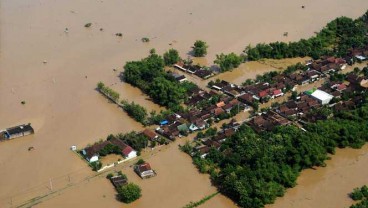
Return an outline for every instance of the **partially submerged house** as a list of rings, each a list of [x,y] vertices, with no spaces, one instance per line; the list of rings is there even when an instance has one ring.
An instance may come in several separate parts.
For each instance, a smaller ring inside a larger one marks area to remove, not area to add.
[[[141,133],[150,140],[153,141],[157,139],[158,139],[158,135],[153,131],[149,129],[146,129]]]
[[[112,183],[115,187],[115,188],[119,188],[123,186],[128,184],[128,180],[127,178],[120,175],[116,176],[114,176],[110,178],[110,179]]]
[[[25,124],[16,126],[15,127],[7,128],[8,129],[1,131],[0,129],[0,134],[2,137],[0,140],[8,140],[20,137],[29,135],[34,133],[34,129],[32,127],[30,123],[29,124]]]
[[[134,166],[134,171],[143,179],[152,177],[156,176],[156,172],[152,169],[149,163],[145,162],[145,163],[137,165]]]

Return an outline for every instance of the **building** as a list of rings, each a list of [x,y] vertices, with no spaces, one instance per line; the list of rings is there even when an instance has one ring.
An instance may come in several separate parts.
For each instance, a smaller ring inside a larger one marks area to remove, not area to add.
[[[153,141],[157,139],[158,139],[158,135],[153,131],[149,129],[146,129],[141,133],[150,140]]]
[[[25,124],[14,127],[9,128],[4,131],[3,130],[2,136],[3,134],[3,139],[12,139],[20,137],[29,135],[34,133],[34,129],[32,128],[30,122],[29,124]]]
[[[321,90],[318,90],[318,89],[314,91],[311,95],[311,96],[319,101],[322,105],[326,105],[327,104],[332,100],[333,96]]]
[[[116,188],[123,187],[121,186],[127,185],[128,181],[127,178],[120,175],[116,176],[114,176],[110,178],[110,179],[112,183],[115,187]]]
[[[134,171],[143,179],[152,177],[156,176],[156,172],[153,170],[152,169],[149,163],[142,163],[144,164],[136,165],[134,167]]]

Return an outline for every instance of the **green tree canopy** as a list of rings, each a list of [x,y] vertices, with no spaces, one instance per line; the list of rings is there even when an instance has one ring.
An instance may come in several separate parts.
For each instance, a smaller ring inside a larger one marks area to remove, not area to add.
[[[207,43],[201,40],[196,40],[198,41],[195,41],[193,48],[193,52],[195,57],[203,57],[207,54],[207,50],[208,46]]]

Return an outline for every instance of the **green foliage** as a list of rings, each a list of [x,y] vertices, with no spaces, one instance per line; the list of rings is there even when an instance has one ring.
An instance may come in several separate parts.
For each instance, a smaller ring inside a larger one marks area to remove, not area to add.
[[[192,46],[193,50],[193,53],[195,57],[202,57],[206,55],[207,54],[207,50],[208,46],[207,43],[201,40],[196,40],[198,41],[195,41],[193,48]]]
[[[99,152],[100,157],[101,156],[105,156],[111,154],[121,154],[121,151],[119,147],[115,145],[112,144],[108,144],[102,148]]]
[[[119,200],[125,203],[130,203],[140,198],[141,196],[141,189],[138,185],[131,183],[130,183],[126,185],[118,188],[117,190],[118,192],[118,196]]]
[[[98,171],[100,168],[101,170],[102,164],[100,161],[94,161],[96,162],[91,162],[90,165],[91,166],[93,171]]]
[[[302,38],[300,41],[287,43],[279,42],[275,42],[267,44],[261,43],[253,47],[248,45],[244,51],[246,53],[248,60],[258,60],[264,58],[269,58],[278,59],[296,57],[302,57],[309,56],[316,59],[323,55],[345,56],[349,48],[358,48],[362,47],[368,43],[368,38],[366,35],[368,28],[366,21],[366,14],[360,18],[355,20],[345,17],[339,17],[327,24],[317,35],[306,40]]]
[[[136,163],[136,165],[140,165],[145,163],[146,162],[142,159],[139,159]]]
[[[128,115],[135,119],[137,121],[143,124],[145,124],[147,115],[147,110],[142,106],[133,102],[129,103],[125,101],[122,101],[121,104],[123,105],[123,109],[128,113]]]
[[[115,102],[118,102],[119,100],[120,95],[117,92],[106,86],[105,85],[104,83],[100,82],[97,85],[97,89],[106,96],[108,97]]]
[[[165,64],[165,65],[169,66],[174,64],[178,62],[180,59],[180,57],[178,51],[174,49],[170,49],[170,50],[164,53],[163,57]]]
[[[157,103],[161,105],[169,107],[169,108],[179,106],[186,96],[186,89],[179,83],[164,71],[164,61],[161,56],[157,55],[153,50],[150,55],[146,58],[139,61],[128,62],[124,67],[123,77],[125,81],[139,88],[146,93]]]
[[[148,143],[148,141],[147,137],[134,131],[124,134],[120,134],[116,135],[117,138],[122,140],[122,141],[130,146],[134,149],[139,153],[140,153],[143,148],[147,147]]]
[[[114,175],[113,173],[109,173],[106,177],[107,179],[111,179]]]
[[[220,55],[216,55],[216,59],[213,63],[218,64],[222,72],[228,71],[238,67],[242,62],[243,60],[243,58],[239,56],[234,53],[231,53],[226,55],[222,53]]]
[[[218,194],[218,192],[214,193],[203,198],[197,202],[191,202],[183,207],[184,208],[194,208],[199,206],[203,204],[207,201],[209,200]]]
[[[356,201],[358,200],[362,200],[364,196],[363,193],[362,193],[360,188],[355,188],[351,194],[350,195],[351,198]]]
[[[361,201],[354,205],[350,206],[350,208],[368,208],[368,187],[365,185],[360,188],[355,188],[351,194],[350,192],[350,197],[354,200],[356,201],[361,200]]]
[[[191,146],[189,141],[186,141],[186,143],[184,145],[180,146],[180,150],[188,154],[190,154],[191,153],[193,148],[191,147],[193,146]]]

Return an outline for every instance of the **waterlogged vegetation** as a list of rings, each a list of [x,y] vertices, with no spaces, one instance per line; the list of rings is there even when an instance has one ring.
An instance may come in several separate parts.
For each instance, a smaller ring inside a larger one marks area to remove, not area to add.
[[[327,24],[327,26],[314,36],[308,39],[301,39],[300,41],[287,43],[281,42],[275,42],[267,44],[263,43],[257,44],[255,47],[248,45],[244,51],[248,60],[258,60],[264,58],[280,59],[285,58],[309,56],[316,59],[323,55],[345,56],[350,48],[359,48],[368,44],[368,38],[367,34],[368,30],[368,10],[363,16],[355,20],[347,17],[339,17]]]
[[[183,207],[184,208],[194,208],[199,206],[203,204],[207,201],[209,200],[218,194],[218,192],[217,192],[215,193],[214,193],[210,195],[203,198],[197,202],[191,202]]]
[[[186,93],[188,89],[190,89],[193,84],[187,83],[180,83],[175,80],[173,76],[169,74],[164,70],[165,62],[163,58],[160,55],[156,54],[155,50],[151,50],[150,55],[146,58],[139,61],[135,61],[127,62],[123,69],[125,69],[122,74],[122,78],[128,83],[139,88],[149,96],[152,100],[161,105],[167,107],[171,109],[180,109],[182,103],[186,98]],[[177,59],[176,52],[172,50],[166,53],[165,57],[167,63],[171,62]]]
[[[368,187],[365,185],[359,188],[355,188],[351,194],[350,192],[350,197],[355,201],[359,201],[359,202],[349,207],[352,208],[368,208]]]
[[[97,85],[97,89],[102,93],[108,97],[115,102],[118,102],[119,100],[120,95],[117,92],[106,86],[105,85],[104,83],[100,82]]]
[[[205,57],[203,56],[207,55],[207,50],[208,46],[207,43],[201,40],[196,40],[198,41],[195,41],[193,48],[192,46],[193,50],[193,55],[196,57]]]
[[[218,65],[219,65],[221,72],[223,72],[231,70],[238,67],[244,60],[244,58],[235,54],[235,53],[226,54],[221,53],[220,55],[216,55],[216,60],[213,62]]]
[[[118,199],[123,202],[126,203],[130,203],[138,199],[142,196],[141,192],[141,188],[137,185],[133,183],[130,183],[128,184],[117,188],[118,194]]]

